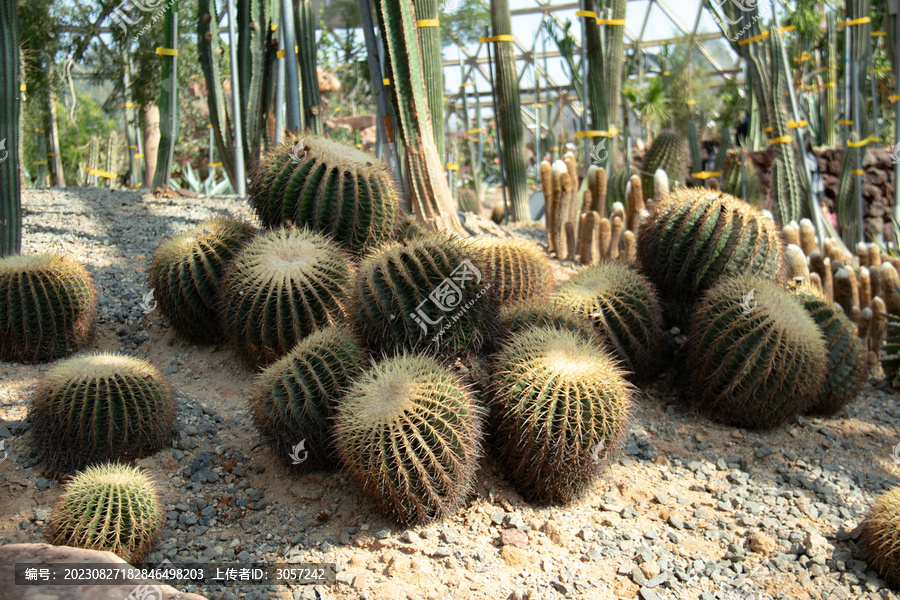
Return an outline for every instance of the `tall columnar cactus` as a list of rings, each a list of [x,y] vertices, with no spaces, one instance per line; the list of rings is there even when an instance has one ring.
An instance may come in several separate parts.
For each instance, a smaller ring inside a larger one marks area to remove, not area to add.
[[[226,272],[222,289],[222,319],[227,333],[239,353],[255,366],[264,366],[287,354],[300,340],[321,328],[334,324],[340,319],[342,309],[340,299],[349,276],[350,262],[338,246],[320,234],[298,229],[281,229],[266,233],[246,245],[236,256]]]
[[[665,171],[670,182],[685,182],[688,153],[684,139],[677,133],[668,129],[659,133],[653,141],[647,151],[642,168],[641,182],[645,201],[654,200],[654,175],[659,168]]]
[[[861,524],[861,535],[859,541],[859,545],[862,555],[871,567],[893,587],[900,587],[900,487],[894,487],[878,497]]]
[[[21,247],[21,228],[22,220],[21,209],[20,114],[21,97],[19,69],[20,65],[16,2],[3,2],[0,8],[0,75],[0,257],[17,254]]]
[[[608,131],[609,125],[608,97],[605,92],[607,83],[605,79],[607,74],[606,57],[602,54],[603,46],[601,42],[600,30],[595,14],[593,0],[582,0],[582,14],[579,18],[584,19],[584,34],[585,54],[587,61],[587,90],[588,94],[584,104],[590,109],[590,120],[588,124],[588,129],[599,131]],[[610,152],[606,151],[596,158],[596,165],[605,168],[609,165]]]
[[[348,316],[357,331],[372,351],[391,354],[403,351],[462,352],[477,352],[492,342],[496,324],[497,303],[492,294],[493,283],[483,274],[483,262],[459,240],[427,236],[407,242],[387,244],[374,251],[361,264],[352,281],[346,302]]]
[[[837,11],[828,11],[827,16],[825,64],[825,87],[824,91],[825,101],[822,107],[822,122],[820,144],[829,147],[834,147],[837,143],[838,114],[837,109],[837,64],[839,57],[837,39]],[[888,29],[889,40],[892,33]],[[892,43],[888,46],[893,47]]]
[[[741,156],[743,149],[726,157],[722,170],[723,174],[721,184],[721,188],[725,193],[744,200],[756,206],[760,204],[763,194],[763,189],[755,163],[748,156],[744,155],[744,165],[741,164]],[[746,198],[743,197],[746,184]]]
[[[261,222],[268,228],[286,226],[307,227],[328,235],[351,252],[360,253],[394,237],[400,214],[398,194],[390,170],[373,156],[341,143],[310,135],[288,135],[283,143],[269,151],[261,161],[251,180],[248,199]]]
[[[860,155],[863,151],[855,135],[850,137],[848,146],[844,151],[842,170],[839,182],[838,193],[835,203],[835,210],[841,230],[841,236],[845,243],[850,247],[867,240],[862,239],[861,232],[864,228],[864,223],[861,223],[862,209],[859,203],[861,196],[859,189],[861,183],[861,173],[856,172],[856,165],[863,161]]]
[[[422,60],[429,110],[432,117],[432,128],[438,155],[445,157],[444,90],[442,68],[441,39],[439,23],[440,10],[443,4],[437,0],[414,0],[417,31],[417,38]]]
[[[613,171],[608,179],[606,199],[606,214],[611,214],[611,207],[616,202],[620,202],[624,204],[626,200],[626,191],[631,176],[638,174],[637,170],[633,167],[629,168],[623,167]],[[653,198],[653,192],[652,177],[651,175],[650,197]],[[647,190],[642,181],[642,191],[646,194]]]
[[[626,55],[624,48],[626,10],[628,0],[603,0],[599,3],[609,10],[612,23],[605,25],[606,50],[605,63],[606,71],[604,81],[606,97],[607,125],[609,129],[618,129],[621,119],[620,109],[621,105],[621,93]],[[614,159],[617,154],[617,136],[610,136],[608,148],[608,156]]]
[[[619,262],[608,262],[586,269],[574,277],[553,294],[553,302],[591,319],[600,337],[626,369],[642,379],[656,374],[659,357],[662,318],[659,304],[653,287],[647,279],[628,266]]]
[[[701,153],[700,142],[696,124],[692,117],[688,122],[687,130],[688,134],[688,147],[690,155],[691,167],[692,175],[691,179],[694,179],[693,174],[704,171]],[[702,184],[702,180],[694,182],[694,186]]]
[[[866,381],[868,374],[867,352],[857,333],[857,327],[836,304],[830,301],[814,287],[806,285],[794,292],[794,294],[819,327],[824,336],[827,354],[826,380],[813,401],[805,412],[809,414],[828,416],[835,414],[855,398]]]
[[[341,460],[353,477],[382,510],[403,523],[420,522],[452,514],[465,500],[471,488],[481,451],[481,410],[450,371],[431,358],[419,356],[399,356],[377,364],[356,381],[338,406],[335,421],[337,447]]]
[[[102,353],[79,355],[59,363],[41,380],[30,407],[28,417],[34,432],[40,432],[33,437],[34,451],[50,473],[67,473],[89,465],[110,460],[137,458],[148,456],[169,444],[174,434],[175,401],[170,387],[156,367],[146,361],[121,354]]]
[[[353,380],[362,372],[365,356],[348,329],[339,325],[320,330],[301,341],[291,352],[269,367],[259,376],[250,402],[251,410],[256,426],[277,456],[285,460],[295,454],[294,449],[301,445],[307,459],[300,463],[299,469],[333,468],[338,464],[332,429],[336,407]]]
[[[317,135],[322,135],[324,118],[318,81],[317,68],[316,17],[312,0],[297,0],[295,16],[295,29],[298,48],[298,58],[300,65],[300,75],[302,83],[303,105],[303,115],[305,130]]]
[[[163,512],[156,485],[141,469],[121,464],[108,463],[85,469],[65,485],[64,491],[53,513],[47,532],[51,544],[111,552],[130,563],[137,563],[145,556],[163,524]]]
[[[271,43],[271,27],[267,26],[272,18],[271,11],[274,4],[271,0],[236,0],[238,40],[238,69],[240,93],[243,110],[243,141],[247,148],[246,156],[251,157],[259,157],[263,144],[268,114],[265,90],[266,78],[274,74],[268,71]]]
[[[222,334],[218,317],[219,299],[219,289],[226,265],[243,245],[253,237],[254,229],[250,224],[234,217],[220,216],[202,223],[196,227],[163,243],[154,255],[149,274],[149,282],[162,313],[179,334],[190,340],[213,342],[220,338]]]
[[[41,362],[60,358],[85,348],[93,336],[97,309],[97,294],[92,278],[84,266],[70,258],[54,255],[12,255],[0,260],[0,351],[0,361]]]
[[[509,193],[509,218],[514,221],[527,221],[531,219],[528,203],[528,193],[525,166],[525,153],[524,132],[521,111],[519,90],[512,29],[508,0],[491,0],[490,7],[493,37],[500,39],[494,45],[496,70],[494,83],[498,105],[496,113],[499,130],[506,187]]]
[[[549,294],[553,281],[553,274],[549,259],[543,249],[530,241],[507,238],[493,238],[479,237],[467,241],[476,254],[480,254],[483,273],[487,281],[491,282],[495,299],[502,305],[533,298],[542,298]]]
[[[691,404],[713,418],[738,427],[765,429],[783,424],[809,407],[825,380],[827,361],[825,342],[817,324],[791,293],[765,278],[753,276],[740,276],[722,281],[706,293],[695,313],[689,332],[690,342],[687,365],[692,387]]]
[[[180,101],[177,66],[178,62],[177,52],[179,48],[178,21],[178,0],[172,0],[166,4],[164,18],[165,40],[164,47],[156,50],[163,62],[161,72],[160,109],[160,139],[155,173],[152,184],[153,188],[168,186],[173,166],[176,139],[178,139]]]
[[[222,71],[218,60],[223,51],[219,26],[219,18],[215,0],[198,0],[198,33],[197,44],[199,60],[206,84],[209,116],[218,155],[230,180],[235,181],[235,172],[233,151],[234,145],[232,130],[228,115],[227,103],[222,82]]]
[[[676,319],[685,318],[690,307],[700,294],[712,287],[719,279],[744,274],[758,275],[770,280],[780,277],[782,272],[782,245],[779,232],[773,220],[744,202],[705,188],[674,191],[664,200],[650,204],[650,216],[642,222],[638,245],[638,256],[643,271],[656,286],[663,300],[669,302]]]
[[[492,440],[498,458],[505,467],[514,485],[524,496],[544,501],[569,502],[587,489],[625,433],[633,391],[615,362],[605,352],[571,331],[545,328],[531,328],[513,337],[498,356],[494,378],[491,422],[493,431]]]

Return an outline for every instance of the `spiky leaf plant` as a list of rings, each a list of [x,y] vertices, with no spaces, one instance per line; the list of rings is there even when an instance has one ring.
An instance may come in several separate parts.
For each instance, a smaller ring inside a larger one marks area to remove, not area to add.
[[[671,183],[685,182],[688,153],[686,142],[677,132],[665,130],[659,133],[648,148],[642,167],[642,188],[645,201],[652,201],[654,197],[654,185],[653,176],[659,168],[665,171]]]
[[[404,523],[420,522],[452,514],[465,500],[470,490],[480,454],[480,410],[451,372],[429,357],[404,355],[382,361],[359,378],[338,406],[335,424],[338,451],[342,461],[353,477],[382,510]]]
[[[499,459],[506,467],[513,483],[525,497],[542,501],[568,502],[586,490],[601,469],[605,458],[618,444],[625,431],[633,391],[613,359],[604,351],[571,331],[546,328],[531,328],[513,337],[499,354],[495,374],[492,422],[494,427],[492,439]]]
[[[203,222],[187,232],[169,239],[161,245],[154,256],[149,275],[149,281],[161,312],[172,325],[178,334],[192,341],[209,342],[219,339],[222,334],[218,316],[219,290],[226,265],[238,250],[252,238],[255,229],[248,223],[234,217],[220,216]]]
[[[654,374],[659,358],[662,317],[655,290],[647,279],[629,266],[618,262],[606,262],[583,270],[553,294],[552,299],[558,306],[565,307],[592,320],[600,336],[626,368],[640,378]]]
[[[516,334],[533,327],[553,328],[571,331],[591,343],[600,343],[601,341],[594,328],[590,318],[573,310],[567,306],[562,306],[544,299],[530,299],[507,305],[500,309],[499,318],[505,333]]]
[[[93,336],[97,307],[97,296],[92,277],[81,264],[70,258],[56,255],[15,255],[0,259],[0,360],[31,363],[57,359],[85,348]]]
[[[878,497],[861,524],[861,535],[859,541],[859,546],[863,557],[870,566],[894,588],[900,587],[900,487],[894,487]]]
[[[475,190],[471,188],[462,188],[457,191],[457,201],[459,210],[468,213],[473,213],[477,215],[481,215],[481,203]]]
[[[714,419],[739,427],[766,429],[781,425],[808,408],[825,380],[827,360],[825,342],[817,324],[790,292],[764,278],[756,276],[741,276],[724,280],[708,291],[697,308],[689,332],[687,367],[692,386],[691,403]]]
[[[341,317],[341,297],[351,269],[349,260],[339,247],[321,234],[297,229],[280,229],[268,232],[249,243],[238,254],[224,276],[222,299],[222,315],[226,331],[237,351],[256,366],[266,366],[286,354],[303,338],[319,329],[337,322]]]
[[[333,326],[316,332],[302,341],[287,355],[266,369],[257,380],[250,402],[251,411],[256,425],[276,455],[285,460],[295,454],[294,450],[301,442],[304,459],[298,468],[306,470],[336,467],[337,459],[332,432],[332,421],[338,401],[351,383],[362,371],[364,354],[348,329],[342,326]]]
[[[835,414],[856,397],[867,379],[868,373],[867,353],[857,333],[857,327],[846,315],[842,309],[822,295],[817,289],[809,285],[805,285],[795,290],[794,294],[819,327],[824,337],[827,354],[826,380],[811,404],[805,410],[806,414],[829,416]]]
[[[102,551],[110,551],[131,564],[142,561],[163,524],[163,512],[155,484],[141,469],[117,463],[104,463],[84,470],[67,483],[58,504],[54,509],[48,529],[48,540],[53,544]]]
[[[520,239],[488,237],[478,237],[467,240],[476,253],[482,257],[481,261],[487,281],[491,282],[498,302],[503,305],[522,300],[545,297],[549,292],[554,279],[549,259],[543,249],[533,242]]]
[[[265,154],[252,178],[249,191],[249,201],[262,223],[270,229],[289,225],[304,227],[330,235],[337,242],[354,253],[360,253],[392,238],[401,215],[392,173],[381,161],[350,146],[325,138],[305,134],[300,136],[288,135],[283,143]]]
[[[346,303],[348,317],[371,351],[391,354],[405,350],[459,353],[480,351],[491,340],[497,326],[496,316],[497,306],[492,296],[492,284],[483,272],[483,262],[470,247],[459,240],[428,235],[408,242],[386,244],[372,253],[362,262],[351,283]]]
[[[642,270],[657,288],[663,300],[670,303],[671,317],[677,321],[685,319],[694,301],[720,279],[741,274],[756,275],[774,280],[782,275],[782,244],[779,231],[773,220],[743,201],[707,188],[674,190],[666,199],[650,204],[650,216],[642,222],[638,245],[638,256]]]
[[[98,462],[147,456],[165,447],[174,436],[175,401],[170,387],[156,367],[146,361],[125,355],[109,353],[79,355],[61,362],[51,369],[40,382],[30,407],[28,416],[33,432],[33,447],[40,461],[53,473],[67,473]]]

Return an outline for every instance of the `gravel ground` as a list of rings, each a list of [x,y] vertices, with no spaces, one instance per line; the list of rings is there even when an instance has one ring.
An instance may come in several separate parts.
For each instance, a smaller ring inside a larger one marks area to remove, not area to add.
[[[96,349],[122,351],[150,359],[164,370],[178,391],[178,433],[173,447],[139,462],[159,483],[166,512],[165,526],[147,561],[238,563],[325,562],[337,565],[335,582],[316,586],[179,586],[212,599],[384,599],[389,600],[613,598],[709,600],[897,598],[857,554],[855,529],[874,497],[895,484],[900,470],[891,450],[900,440],[897,393],[874,378],[855,402],[833,419],[798,419],[787,426],[764,434],[722,426],[690,413],[678,403],[670,375],[640,392],[623,452],[585,497],[567,506],[542,506],[523,502],[490,459],[483,463],[473,498],[456,516],[423,526],[403,529],[382,518],[361,496],[344,473],[295,474],[263,445],[247,416],[246,399],[254,376],[227,346],[198,347],[181,342],[157,313],[144,314],[139,302],[148,290],[146,270],[154,250],[165,238],[221,211],[250,216],[244,203],[232,197],[168,200],[132,192],[71,189],[25,193],[25,253],[53,250],[75,255],[93,272],[102,291]],[[0,543],[40,541],[62,485],[42,477],[31,454],[23,421],[27,402],[46,367],[1,363],[0,368],[0,434],[10,455],[0,463]],[[539,228],[518,227],[520,234],[542,239]],[[565,279],[576,267],[559,262],[559,279]]]

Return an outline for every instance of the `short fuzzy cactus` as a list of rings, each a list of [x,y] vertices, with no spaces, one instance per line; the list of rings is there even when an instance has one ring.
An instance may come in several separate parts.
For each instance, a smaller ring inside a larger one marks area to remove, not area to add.
[[[862,556],[870,566],[895,589],[900,588],[900,487],[895,487],[879,496],[860,525],[861,533],[859,544]]]
[[[28,413],[34,447],[39,459],[51,473],[67,473],[92,464],[112,460],[145,457],[165,447],[174,437],[175,403],[171,388],[156,367],[144,360],[120,354],[97,353],[79,355],[61,362],[51,369],[39,383]]]
[[[471,188],[460,188],[457,192],[457,201],[459,210],[468,213],[473,213],[477,215],[481,215],[481,203],[475,190]]]
[[[341,318],[341,296],[350,274],[351,266],[348,258],[338,246],[320,234],[298,229],[279,229],[267,233],[250,242],[238,253],[224,276],[222,299],[222,316],[226,331],[236,350],[255,366],[265,366],[285,355],[303,338],[319,329],[338,322]]]
[[[223,337],[218,317],[219,289],[226,265],[238,250],[253,237],[254,229],[249,223],[237,218],[226,216],[220,216],[204,222],[185,233],[174,237],[163,243],[154,256],[149,274],[149,281],[160,310],[179,335],[191,341],[212,342]]]
[[[420,522],[452,514],[465,500],[471,488],[480,452],[480,410],[453,373],[429,357],[403,355],[378,363],[357,380],[338,406],[335,424],[338,451],[342,461],[356,481],[381,509],[403,523]]]
[[[504,464],[514,485],[525,497],[542,501],[568,502],[585,491],[603,467],[606,458],[618,445],[626,430],[633,389],[624,378],[624,373],[606,351],[590,343],[571,331],[547,328],[530,328],[513,337],[499,353],[493,387],[492,438],[498,459]]]
[[[827,360],[825,341],[819,327],[797,298],[788,291],[762,277],[742,276],[722,281],[709,291],[697,307],[689,333],[687,368],[691,382],[691,401],[695,407],[715,419],[739,427],[766,429],[781,425],[810,407],[825,380]]]
[[[483,272],[484,265],[471,247],[458,240],[428,235],[405,243],[391,243],[377,249],[363,260],[353,279],[346,302],[348,318],[352,321],[357,332],[373,352],[391,354],[406,350],[459,353],[470,351],[478,352],[492,340],[497,328],[497,307],[492,295],[492,284]]]
[[[544,250],[532,242],[520,239],[489,237],[468,238],[467,242],[476,254],[480,254],[485,276],[488,281],[492,283],[496,300],[502,305],[533,298],[542,298],[548,295],[553,282],[553,275],[549,259]]]
[[[828,358],[825,382],[813,401],[805,410],[806,414],[828,416],[835,414],[855,398],[862,388],[868,377],[868,364],[867,353],[857,333],[857,327],[845,314],[839,306],[830,301],[811,285],[805,285],[794,291],[794,294],[819,327],[824,337]]]
[[[560,307],[567,308],[592,320],[600,336],[626,368],[640,378],[654,374],[659,360],[662,321],[660,308],[654,288],[647,279],[632,268],[619,262],[606,262],[583,270],[553,294],[552,301]]]
[[[70,258],[56,255],[15,255],[0,259],[0,360],[30,363],[54,360],[84,349],[93,337],[97,309],[97,296],[92,277],[81,264]]]
[[[687,174],[688,152],[686,141],[679,133],[665,129],[656,136],[647,150],[642,167],[642,188],[645,200],[650,201],[654,199],[654,175],[659,168],[665,171],[670,182],[684,182]]]
[[[268,228],[287,226],[305,227],[328,235],[351,252],[360,253],[394,237],[396,227],[401,216],[398,195],[391,171],[377,157],[362,152],[351,146],[318,136],[303,134],[287,136],[284,142],[263,157],[249,187],[249,201],[261,221]]]
[[[590,318],[574,311],[569,307],[561,306],[546,299],[530,299],[505,306],[500,309],[499,318],[505,332],[509,334],[516,334],[533,327],[545,327],[567,330],[575,333],[591,343],[600,343],[601,341],[594,328]]]
[[[723,278],[740,275],[757,275],[773,281],[781,277],[783,268],[782,245],[779,230],[771,218],[742,201],[706,188],[674,190],[666,199],[650,204],[650,216],[642,221],[638,245],[638,257],[642,270],[656,287],[663,301],[668,303],[674,321],[684,320],[701,294]]]
[[[319,331],[302,340],[291,352],[269,367],[258,378],[250,403],[251,411],[257,427],[276,455],[283,460],[289,460],[303,470],[332,468],[338,464],[332,431],[332,421],[337,403],[354,378],[362,372],[365,355],[347,328],[340,326],[332,326]],[[299,445],[303,447],[297,452],[293,452]]]
[[[105,463],[85,469],[67,483],[58,504],[53,511],[47,537],[52,544],[114,553],[125,561],[133,564],[143,559],[163,524],[163,512],[155,484],[141,469],[121,464]]]

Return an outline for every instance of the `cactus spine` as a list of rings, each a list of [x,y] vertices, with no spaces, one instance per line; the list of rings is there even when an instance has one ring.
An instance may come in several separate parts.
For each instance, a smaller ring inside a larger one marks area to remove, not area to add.
[[[900,586],[900,487],[895,487],[880,495],[861,524],[861,533],[859,544],[862,555],[871,567],[893,587]]]
[[[168,187],[174,159],[175,145],[178,136],[180,103],[177,65],[178,58],[177,53],[170,55],[162,55],[160,102],[160,138],[156,168],[152,184],[152,188]],[[178,51],[178,0],[173,0],[166,5],[164,19],[165,41],[165,48]]]
[[[219,18],[215,0],[198,0],[198,52],[200,65],[203,72],[207,88],[207,100],[210,121],[218,154],[230,181],[235,182],[235,172],[233,151],[234,143],[226,107],[227,102],[223,88],[219,57],[222,53],[220,31],[218,26]]]
[[[770,117],[769,125],[772,129],[770,143],[773,149],[772,180],[772,196],[775,208],[776,220],[783,225],[802,218],[801,209],[804,194],[798,168],[806,168],[804,148],[798,157],[792,135],[792,131],[788,126],[788,117],[784,99],[788,84],[792,85],[791,74],[784,71],[784,64],[781,59],[783,42],[782,33],[774,25],[770,29],[771,54],[771,75],[773,94],[767,99],[769,103],[768,113]]]
[[[323,118],[317,72],[317,49],[315,36],[316,30],[316,22],[312,0],[298,0],[297,5],[297,10],[295,14],[295,25],[296,39],[299,50],[298,57],[300,64],[300,73],[302,84],[305,130],[309,131],[316,135],[321,135],[323,127]]]
[[[441,40],[440,28],[438,24],[441,4],[438,0],[414,0],[417,30],[417,38],[423,64],[423,72],[431,117],[433,133],[438,156],[443,158],[445,153],[444,91],[442,69]]]
[[[4,2],[0,8],[0,52],[2,56],[0,63],[0,138],[5,149],[0,149],[0,229],[0,257],[19,253],[21,245],[21,218],[20,137],[20,93],[20,64],[16,2]]]
[[[665,171],[670,182],[684,182],[687,163],[687,151],[685,143],[679,134],[673,131],[666,130],[659,133],[650,146],[647,152],[642,169],[641,183],[645,201],[654,200],[655,196],[654,175],[659,168]]]

